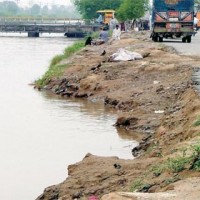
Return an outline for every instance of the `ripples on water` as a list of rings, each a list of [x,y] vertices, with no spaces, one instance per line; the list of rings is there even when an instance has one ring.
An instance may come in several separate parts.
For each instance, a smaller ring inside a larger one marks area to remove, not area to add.
[[[113,125],[116,119],[116,114],[104,108],[103,104],[98,104],[80,100],[65,99],[53,96],[47,93],[38,92],[28,85],[43,74],[47,69],[51,58],[57,54],[61,54],[65,47],[71,45],[73,41],[59,35],[44,35],[39,38],[29,38],[23,35],[1,33],[0,42],[0,53],[1,57],[0,62],[0,119],[1,124],[0,129],[0,152],[1,156],[0,173],[0,182],[1,188],[0,199],[9,200],[28,200],[35,199],[43,190],[47,186],[61,182],[67,177],[67,165],[80,161],[89,152],[96,155],[107,156],[118,156],[122,158],[128,158],[132,159],[131,152],[131,148],[137,144],[127,133],[119,133]]]

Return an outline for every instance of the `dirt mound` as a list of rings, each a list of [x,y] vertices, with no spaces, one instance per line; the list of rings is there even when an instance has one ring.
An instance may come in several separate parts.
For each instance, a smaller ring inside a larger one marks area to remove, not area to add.
[[[125,33],[120,41],[114,41],[112,45],[104,44],[100,46],[93,46],[85,48],[69,59],[68,64],[69,66],[62,77],[51,79],[45,89],[62,96],[65,98],[71,97],[82,98],[103,102],[105,105],[119,110],[119,118],[116,123],[117,127],[134,130],[138,134],[142,135],[139,146],[133,150],[133,154],[141,157],[131,160],[123,160],[116,158],[104,158],[91,155],[88,154],[82,161],[74,165],[68,166],[69,176],[63,183],[47,188],[44,192],[37,200],[49,200],[57,199],[61,200],[78,199],[87,199],[90,195],[94,194],[100,197],[110,192],[121,191],[132,191],[136,190],[140,192],[159,192],[169,187],[172,183],[189,176],[197,176],[198,172],[191,170],[192,159],[188,160],[188,166],[184,162],[184,167],[180,171],[176,170],[180,163],[175,163],[175,171],[169,164],[171,159],[179,155],[181,149],[195,143],[199,135],[199,127],[193,125],[200,112],[200,103],[198,94],[195,92],[191,78],[194,68],[199,67],[199,59],[195,58],[177,55],[175,49],[166,47],[161,44],[151,42],[147,33]],[[130,51],[134,51],[144,56],[141,60],[114,62],[109,62],[109,57],[120,48],[124,48]],[[100,55],[105,51],[105,55]]]
[[[152,200],[181,200],[185,199],[190,200],[199,200],[200,194],[200,179],[198,178],[187,178],[189,179],[182,180],[175,183],[170,186],[169,190],[165,192],[155,193],[122,193],[124,192],[118,193],[113,193],[106,195],[105,194],[102,198],[102,200],[147,200],[145,199]]]

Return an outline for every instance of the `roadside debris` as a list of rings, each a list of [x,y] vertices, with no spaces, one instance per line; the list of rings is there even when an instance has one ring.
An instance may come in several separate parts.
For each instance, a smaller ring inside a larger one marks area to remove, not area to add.
[[[94,196],[90,196],[89,199],[90,200],[98,200],[98,197],[93,195]]]
[[[101,56],[104,56],[106,53],[105,49],[101,54]]]
[[[92,71],[98,70],[101,66],[101,63],[99,63],[99,64],[95,66],[90,69]]]
[[[156,110],[158,111],[154,111],[154,113],[159,114],[165,113],[164,112],[164,110]]]
[[[161,82],[159,81],[153,81],[153,84],[159,84]]]
[[[118,49],[116,53],[112,54],[109,59],[109,62],[118,61],[129,61],[139,59],[143,59],[142,55],[138,53],[129,51],[125,49],[121,48],[119,49]]]

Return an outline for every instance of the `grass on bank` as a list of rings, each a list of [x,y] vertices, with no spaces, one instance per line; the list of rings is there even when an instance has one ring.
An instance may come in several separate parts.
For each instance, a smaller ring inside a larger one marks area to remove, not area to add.
[[[69,66],[66,64],[59,64],[61,61],[68,58],[72,55],[80,50],[84,47],[84,41],[77,41],[79,42],[75,42],[72,46],[67,47],[64,51],[63,54],[55,56],[51,61],[50,65],[48,69],[42,77],[35,81],[35,85],[39,87],[44,87],[49,81],[51,79],[54,77],[57,77],[63,74],[64,70]]]
[[[162,163],[158,164],[156,164],[147,172],[151,174],[153,172],[154,177],[158,177],[159,176],[164,172],[169,172],[173,174],[178,173],[186,169],[187,170],[192,170],[200,172],[200,141],[198,141],[196,145],[192,145],[187,148],[182,149],[181,152],[182,154],[177,156],[173,158],[169,158]],[[134,191],[141,192],[146,192],[152,185],[153,184],[149,184],[147,180],[145,180],[146,174],[145,177],[140,177],[132,182],[130,189],[130,192],[136,192]],[[175,176],[170,177],[164,181],[164,185],[168,185],[177,181],[181,179],[180,178],[178,174]]]
[[[130,191],[130,192],[134,192],[138,190],[139,189],[141,189],[144,184],[144,183],[141,179],[138,179],[134,180],[131,186]]]
[[[200,126],[200,117],[199,115],[197,119],[193,124],[195,126]]]
[[[185,169],[200,171],[200,142],[199,142],[195,145],[193,145],[189,147],[186,149],[182,150],[182,155],[172,158],[167,159],[164,163],[157,165],[153,166],[152,170],[155,176],[158,176],[165,171],[168,171],[173,173],[177,173],[182,171]],[[190,155],[187,155],[188,154]]]

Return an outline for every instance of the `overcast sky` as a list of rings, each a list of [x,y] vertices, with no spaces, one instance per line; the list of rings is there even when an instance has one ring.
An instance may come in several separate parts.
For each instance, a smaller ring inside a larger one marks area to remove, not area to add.
[[[15,2],[17,3],[18,1],[19,6],[30,6],[36,3],[39,4],[43,5],[47,5],[48,4],[50,6],[54,4],[59,5],[72,5],[71,1],[69,0],[10,0]],[[5,0],[0,0],[2,2]]]

